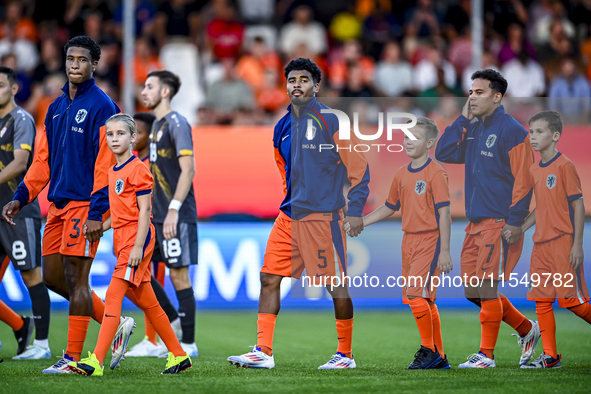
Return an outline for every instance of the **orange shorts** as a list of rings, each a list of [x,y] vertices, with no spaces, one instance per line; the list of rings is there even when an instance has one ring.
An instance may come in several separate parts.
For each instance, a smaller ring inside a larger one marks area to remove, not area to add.
[[[42,243],[42,256],[59,253],[63,255],[94,258],[100,241],[95,242],[91,242],[86,239],[82,233],[83,227],[87,219],[89,210],[89,202],[85,201],[72,201],[63,208],[59,209],[52,203],[49,208]]]
[[[527,299],[534,301],[554,302],[557,297],[559,307],[568,308],[573,307],[589,301],[589,293],[585,282],[583,264],[575,270],[570,263],[570,255],[573,243],[572,235],[566,234],[550,241],[539,243],[534,243],[530,267],[530,280]]]
[[[335,276],[340,278],[340,284],[347,274],[346,237],[342,227],[342,214],[334,212],[329,214],[319,213],[314,213],[300,220],[293,220],[281,211],[275,222],[267,243],[263,266],[261,272],[287,277],[293,277],[299,279],[304,269],[311,282],[318,284],[325,281],[322,277],[331,278]],[[329,278],[326,283],[331,283]]]
[[[440,250],[440,243],[439,230],[420,233],[405,233],[402,242],[402,275],[405,279],[405,285],[403,289],[403,303],[408,304],[407,296],[425,298],[430,302],[434,302],[436,298],[436,287],[432,285],[432,280],[433,276],[439,276],[440,271],[437,266]]]
[[[464,279],[465,274],[469,283],[471,277],[476,277],[480,279],[504,280],[508,280],[511,273],[515,267],[521,255],[523,244],[523,237],[515,244],[509,245],[502,236],[501,231],[505,224],[505,219],[486,219],[478,223],[469,223],[465,230],[466,234],[461,255],[461,274]]]
[[[132,267],[128,265],[130,253],[135,244],[137,232],[137,225],[128,225],[120,228],[114,229],[114,233],[113,237],[115,254],[117,258],[117,262],[112,276],[118,278],[129,281],[132,288],[137,287],[143,282],[151,282],[151,261],[155,243],[155,228],[151,223],[144,245],[144,249],[143,258],[141,262],[138,266]]]

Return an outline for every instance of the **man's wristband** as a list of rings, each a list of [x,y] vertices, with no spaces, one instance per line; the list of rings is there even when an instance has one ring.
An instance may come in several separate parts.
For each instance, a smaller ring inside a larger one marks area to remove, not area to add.
[[[179,211],[180,211],[181,205],[182,207],[182,202],[178,200],[174,199],[170,202],[168,209],[173,209]]]

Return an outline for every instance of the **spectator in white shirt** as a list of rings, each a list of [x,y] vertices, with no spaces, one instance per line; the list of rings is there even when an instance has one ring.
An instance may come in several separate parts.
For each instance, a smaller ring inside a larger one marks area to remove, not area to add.
[[[311,8],[306,5],[301,5],[294,9],[293,16],[293,21],[283,26],[280,32],[280,37],[279,46],[281,51],[288,56],[296,50],[301,43],[305,44],[310,52],[311,56],[315,56],[325,52],[327,49],[327,35],[326,28],[320,23],[313,20],[313,13]]]
[[[545,76],[542,67],[535,61],[531,59],[527,51],[522,50],[516,58],[506,63],[502,68],[502,73],[507,80],[508,86],[506,94],[512,97],[535,97],[543,95],[545,91]]]
[[[382,59],[376,66],[373,83],[375,88],[387,96],[396,97],[413,88],[412,79],[412,67],[406,62],[401,59],[401,52],[399,44],[394,41],[389,41],[384,46],[382,54]]]
[[[456,76],[454,67],[447,61],[443,57],[441,51],[437,48],[435,44],[431,44],[428,49],[427,57],[418,63],[414,68],[413,77],[415,89],[419,91],[424,91],[436,86],[438,82],[438,68],[442,69],[444,73],[444,83],[448,88],[453,89],[456,84]]]

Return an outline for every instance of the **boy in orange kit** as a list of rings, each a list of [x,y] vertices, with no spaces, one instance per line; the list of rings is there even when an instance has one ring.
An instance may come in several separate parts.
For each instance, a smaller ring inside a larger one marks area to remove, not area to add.
[[[453,269],[450,252],[450,235],[451,229],[449,188],[446,173],[440,165],[429,158],[428,152],[435,144],[439,132],[434,121],[425,117],[418,117],[416,126],[409,130],[417,138],[416,142],[405,135],[404,146],[407,154],[412,160],[408,166],[401,167],[396,173],[387,199],[384,205],[363,218],[364,227],[382,220],[401,210],[402,218],[402,229],[405,233],[402,244],[402,272],[406,284],[403,290],[403,302],[410,305],[415,318],[421,338],[421,346],[408,369],[450,369],[449,362],[443,350],[440,319],[435,300],[436,287],[432,284],[432,277],[439,276],[440,272],[448,273]]]
[[[151,224],[151,195],[153,180],[148,168],[136,157],[131,152],[131,145],[136,139],[136,126],[133,118],[126,114],[115,114],[105,122],[107,143],[117,160],[117,164],[109,170],[109,202],[112,216],[104,223],[104,230],[113,227],[115,253],[118,259],[106,296],[104,316],[95,351],[89,357],[78,362],[72,362],[67,365],[74,372],[85,375],[103,376],[103,362],[111,342],[116,332],[121,313],[121,306],[125,294],[144,311],[157,333],[162,339],[170,352],[164,374],[174,374],[191,367],[191,360],[182,348],[171,327],[168,319],[158,302],[151,286],[150,262],[154,248],[154,228]],[[112,370],[119,365],[121,358],[111,363]]]
[[[542,160],[530,167],[531,182],[534,189],[536,208],[528,217],[522,226],[523,233],[536,223],[536,228],[533,238],[534,244],[530,267],[530,279],[527,298],[536,302],[536,310],[540,327],[544,352],[536,359],[521,368],[561,368],[561,355],[557,353],[556,342],[556,325],[552,304],[558,298],[558,306],[568,309],[591,324],[591,309],[587,287],[584,279],[583,262],[584,258],[583,245],[583,236],[585,213],[580,179],[573,163],[556,149],[556,145],[561,136],[563,124],[559,114],[553,111],[544,111],[533,116],[529,122],[531,147],[541,153]],[[505,236],[510,237],[510,233],[506,231]]]

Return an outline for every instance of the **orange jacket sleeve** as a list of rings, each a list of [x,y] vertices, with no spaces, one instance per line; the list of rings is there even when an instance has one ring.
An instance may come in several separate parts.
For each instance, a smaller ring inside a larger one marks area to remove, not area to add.
[[[532,195],[532,188],[529,169],[534,162],[534,157],[533,150],[530,143],[528,134],[523,142],[513,147],[509,152],[511,171],[514,178],[514,183],[512,195],[512,203],[509,209],[509,218],[506,223],[513,226],[520,226],[529,213],[529,207]]]
[[[14,200],[18,200],[21,204],[21,208],[27,204],[33,201],[49,182],[50,178],[49,158],[47,137],[45,128],[44,126],[34,157],[33,162],[15,193]]]

